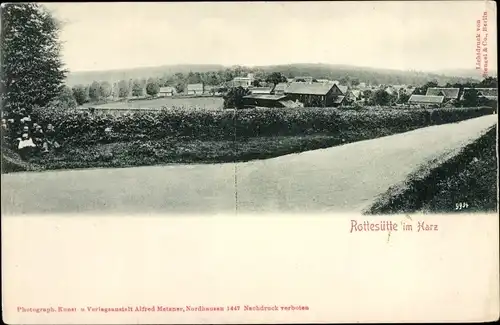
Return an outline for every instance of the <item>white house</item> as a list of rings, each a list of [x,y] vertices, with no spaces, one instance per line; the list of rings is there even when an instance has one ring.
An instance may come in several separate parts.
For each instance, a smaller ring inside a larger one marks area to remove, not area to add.
[[[176,95],[176,89],[173,87],[160,87],[160,89],[158,95],[160,97],[172,97],[175,93]]]

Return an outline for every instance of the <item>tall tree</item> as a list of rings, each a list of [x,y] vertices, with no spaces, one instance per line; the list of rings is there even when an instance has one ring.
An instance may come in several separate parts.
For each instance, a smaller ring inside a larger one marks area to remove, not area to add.
[[[271,83],[275,85],[279,83],[286,82],[287,80],[287,78],[280,72],[274,72],[267,76],[267,77],[265,81],[268,83]]]
[[[339,80],[339,81],[341,85],[344,85],[351,86],[351,79],[349,75],[346,75]]]
[[[231,88],[224,96],[223,108],[235,108],[240,109],[244,107],[243,97],[249,95],[251,91],[247,89],[240,86],[241,87]]]
[[[102,98],[101,91],[101,87],[99,82],[95,81],[93,81],[89,88],[89,97],[91,102],[97,102]]]
[[[479,93],[476,89],[472,88],[464,92],[462,102],[461,100],[461,105],[464,107],[473,107],[480,106],[481,102],[480,98]]]
[[[158,93],[160,89],[160,87],[157,81],[151,78],[149,79],[148,79],[146,87],[146,93],[150,96],[156,96]]]
[[[52,100],[49,102],[47,106],[51,108],[63,109],[67,109],[74,108],[78,106],[78,104],[73,94],[73,90],[66,86],[64,86],[57,96]]]
[[[143,94],[143,89],[144,89],[140,80],[136,79],[134,79],[132,85],[132,96],[137,96],[135,97],[142,96]]]
[[[391,95],[388,93],[383,89],[378,89],[372,94],[372,98],[371,102],[375,105],[386,106],[391,104],[391,99],[392,101]]]
[[[256,87],[260,87],[260,85],[262,81],[261,79],[254,79],[252,83],[253,86]]]
[[[120,80],[118,83],[118,96],[121,98],[127,98],[128,94],[129,94],[129,89],[128,82],[125,80]]]
[[[418,95],[424,95],[427,93],[427,89],[429,88],[433,88],[438,87],[438,82],[436,81],[432,81],[428,82],[421,87],[417,87],[413,93],[413,94]]]
[[[78,105],[81,105],[89,101],[89,96],[88,87],[86,87],[83,85],[77,85],[72,88],[73,96],[75,99]]]
[[[2,57],[1,68],[1,94],[2,104],[5,112],[15,119],[30,114],[33,108],[46,106],[53,99],[61,93],[67,72],[63,67],[60,53],[61,49],[59,40],[60,24],[45,7],[36,3],[11,3],[2,5],[1,29],[2,31],[0,40]]]
[[[112,95],[114,99],[120,98],[119,97],[119,90],[118,83],[116,82],[114,82],[112,88]]]
[[[497,78],[493,77],[487,77],[480,82],[479,85],[480,88],[498,88],[498,83]]]
[[[112,91],[112,87],[110,83],[107,81],[102,81],[99,86],[100,90],[100,93],[103,99],[107,99],[110,95],[111,96]]]

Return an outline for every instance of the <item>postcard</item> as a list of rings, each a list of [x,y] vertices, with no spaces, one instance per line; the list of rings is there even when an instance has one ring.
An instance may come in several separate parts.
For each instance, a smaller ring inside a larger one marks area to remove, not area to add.
[[[498,102],[496,3],[492,1],[338,1],[269,2],[237,2],[7,3],[1,5],[2,231],[2,318],[7,324],[237,324],[268,323],[481,322],[499,319]]]

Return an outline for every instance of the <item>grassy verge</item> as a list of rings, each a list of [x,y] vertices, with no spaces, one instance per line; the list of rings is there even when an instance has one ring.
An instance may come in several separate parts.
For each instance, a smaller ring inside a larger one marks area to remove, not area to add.
[[[18,154],[8,148],[2,147],[2,151],[1,170],[2,173],[7,173],[27,171],[39,171],[44,169],[44,168],[36,164],[29,162],[23,161]]]
[[[113,141],[109,143],[97,143],[86,145],[63,146],[63,151],[56,154],[38,155],[31,158],[30,162],[43,166],[46,170],[85,168],[113,167],[117,168],[124,167],[173,164],[216,163],[242,162],[251,160],[272,158],[284,155],[329,147],[400,133],[400,129],[390,128],[360,128],[358,129],[344,130],[335,135],[328,134],[282,136],[267,136],[239,138],[235,140],[194,139],[190,137],[167,137],[163,139],[152,140]],[[418,128],[418,126],[406,126],[406,132]]]
[[[496,128],[492,128],[477,140],[465,147],[458,153],[450,153],[444,158],[431,162],[409,177],[405,183],[391,188],[370,208],[365,212],[368,214],[421,213],[492,212],[497,211],[497,169],[496,138]],[[456,204],[467,203],[467,208],[457,210]]]
[[[246,161],[256,159],[263,159],[275,157],[287,154],[328,147],[340,144],[344,140],[331,136],[313,135],[309,136],[267,137],[252,138],[235,142],[230,140],[218,140],[172,139],[122,142],[106,144],[96,144],[83,147],[66,148],[60,153],[33,157],[30,162],[43,165],[45,169],[63,169],[109,167],[125,167],[170,164],[181,163],[185,164],[196,163],[221,163]]]

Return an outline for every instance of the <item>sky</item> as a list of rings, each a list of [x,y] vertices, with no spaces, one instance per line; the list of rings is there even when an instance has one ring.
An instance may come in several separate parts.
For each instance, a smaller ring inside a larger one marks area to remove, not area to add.
[[[162,65],[185,64],[266,65],[296,63],[316,63],[341,64],[392,69],[430,71],[449,69],[474,69],[476,64],[476,21],[482,19],[484,10],[488,11],[488,66],[496,71],[496,3],[480,1],[394,1],[378,2],[372,1],[354,2],[321,1],[287,2],[210,2],[160,3],[151,2],[95,3],[44,3],[64,23],[61,35],[63,43],[63,59],[70,71],[111,70]]]

